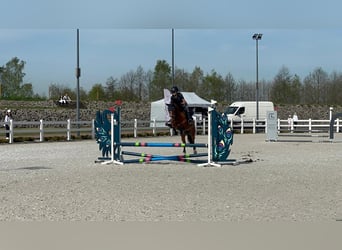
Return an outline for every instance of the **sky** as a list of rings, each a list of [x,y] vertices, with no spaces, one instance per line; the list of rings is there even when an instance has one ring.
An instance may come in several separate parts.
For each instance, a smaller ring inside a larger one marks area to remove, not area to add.
[[[165,60],[172,65],[172,29],[174,29],[174,55],[175,67],[191,72],[198,65],[206,74],[214,70],[223,76],[231,73],[236,80],[255,81],[256,75],[256,41],[251,38],[254,33],[262,33],[263,37],[258,42],[258,66],[259,80],[272,80],[283,66],[287,67],[291,74],[296,74],[303,78],[319,67],[329,73],[342,71],[342,19],[339,12],[342,7],[342,3],[336,0],[318,1],[293,1],[261,0],[257,1],[201,0],[175,0],[171,2],[163,0],[129,0],[121,1],[103,0],[93,1],[85,0],[81,1],[7,0],[2,0],[0,23],[0,67],[4,65],[15,56],[26,62],[24,82],[33,83],[34,92],[47,95],[49,84],[54,83],[72,88],[76,86],[75,70],[77,61],[76,40],[77,28],[80,35],[80,65],[81,71],[80,86],[88,90],[96,83],[104,84],[109,77],[119,78],[124,74],[141,66],[145,70],[153,70],[157,60]]]

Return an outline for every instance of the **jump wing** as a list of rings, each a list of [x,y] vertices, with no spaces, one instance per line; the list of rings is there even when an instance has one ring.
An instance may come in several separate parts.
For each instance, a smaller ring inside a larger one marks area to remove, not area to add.
[[[102,155],[104,158],[104,156],[108,157],[108,156],[111,152],[111,142],[110,127],[110,123],[107,117],[107,115],[112,112],[108,110],[106,110],[102,112],[98,111],[96,113],[96,119],[94,120],[95,132],[95,136],[96,140],[99,145],[99,150],[102,151]]]

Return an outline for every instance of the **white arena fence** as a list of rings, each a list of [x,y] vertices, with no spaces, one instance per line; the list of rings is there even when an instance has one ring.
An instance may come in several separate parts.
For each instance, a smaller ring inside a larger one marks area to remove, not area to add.
[[[38,121],[19,121],[11,120],[7,123],[3,122],[0,122],[0,125],[3,129],[0,130],[0,137],[5,137],[7,132],[9,135],[9,143],[13,143],[15,137],[29,137],[40,138],[35,141],[43,142],[45,137],[50,136],[61,136],[65,135],[66,140],[71,140],[73,134],[82,135],[91,135],[92,138],[95,138],[94,125],[94,120],[90,121],[73,121],[69,119],[66,121],[46,121],[42,120]],[[6,124],[9,125],[9,130],[4,129]]]
[[[72,135],[84,135],[91,136],[91,138],[95,139],[95,135],[94,120],[90,121],[74,121],[70,120],[64,121],[46,121],[42,120],[38,121],[18,121],[12,120],[7,123],[9,126],[9,131],[4,128],[5,122],[0,122],[0,139],[4,138],[6,133],[9,133],[9,143],[13,143],[15,137],[36,137],[38,142],[43,142],[45,137],[56,135],[61,136],[65,135],[67,141],[72,140]],[[278,132],[281,133],[291,132],[316,133],[329,133],[330,124],[330,120],[315,120],[311,119],[303,120],[298,120],[297,125],[292,121],[278,119]],[[160,132],[166,132],[173,136],[174,131],[165,126],[156,126],[156,125],[166,121],[150,120],[139,120],[135,119],[131,121],[121,121],[122,126],[121,131],[122,133],[133,134],[134,137],[138,137],[139,133],[150,133],[156,137]],[[235,133],[267,133],[267,120],[256,120],[251,120],[231,121],[231,126]],[[197,134],[207,134],[208,128],[208,123],[206,119],[195,122],[197,130]],[[334,131],[338,134],[341,130],[342,122],[337,118],[334,122]]]

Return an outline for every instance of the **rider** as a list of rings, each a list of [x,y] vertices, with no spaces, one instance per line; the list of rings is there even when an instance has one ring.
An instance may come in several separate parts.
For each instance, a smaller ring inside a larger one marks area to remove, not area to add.
[[[172,95],[171,98],[171,103],[169,107],[171,109],[176,105],[178,105],[183,108],[184,113],[185,111],[186,117],[189,123],[192,123],[193,121],[192,117],[189,110],[188,105],[184,97],[179,91],[179,90],[177,86],[173,86],[170,91]],[[170,119],[167,123],[168,127],[171,123],[171,120]]]

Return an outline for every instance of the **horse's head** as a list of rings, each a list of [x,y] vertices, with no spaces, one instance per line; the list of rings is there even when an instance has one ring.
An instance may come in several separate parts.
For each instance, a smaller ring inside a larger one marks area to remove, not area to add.
[[[172,120],[172,125],[174,128],[181,129],[185,129],[187,126],[188,121],[187,120],[186,115],[182,107],[176,104],[175,104],[170,111],[170,115]]]

